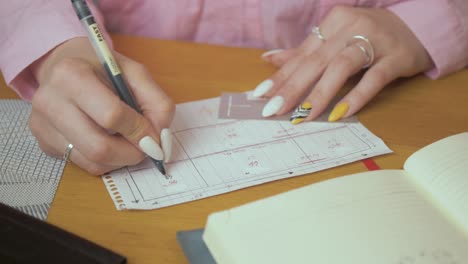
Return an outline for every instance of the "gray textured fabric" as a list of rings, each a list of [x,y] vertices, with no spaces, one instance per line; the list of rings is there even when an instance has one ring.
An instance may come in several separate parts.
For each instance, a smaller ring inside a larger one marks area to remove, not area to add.
[[[20,100],[0,100],[0,201],[34,217],[45,220],[62,174],[66,162],[45,155],[39,147],[36,140],[29,129],[27,125],[32,106],[28,103]]]

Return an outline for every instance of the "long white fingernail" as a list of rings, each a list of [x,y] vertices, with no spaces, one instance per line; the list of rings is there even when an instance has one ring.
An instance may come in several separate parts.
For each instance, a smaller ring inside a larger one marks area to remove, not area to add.
[[[166,128],[161,131],[161,141],[162,149],[164,153],[164,160],[166,163],[170,161],[172,153],[172,134],[170,129],[168,128]]]
[[[283,49],[272,49],[274,50],[270,50],[266,52],[261,55],[261,58],[264,58],[274,54],[279,53],[285,50]]]
[[[267,93],[267,92],[273,87],[274,83],[272,80],[268,79],[259,84],[255,89],[252,95],[254,97],[260,97]]]
[[[149,136],[145,136],[139,141],[139,145],[142,151],[149,156],[156,160],[162,160],[164,159],[164,155],[162,150],[160,146],[158,145],[154,139]]]
[[[283,105],[284,103],[284,98],[281,96],[275,96],[265,105],[262,112],[262,116],[264,117],[268,117],[273,115],[279,111]]]

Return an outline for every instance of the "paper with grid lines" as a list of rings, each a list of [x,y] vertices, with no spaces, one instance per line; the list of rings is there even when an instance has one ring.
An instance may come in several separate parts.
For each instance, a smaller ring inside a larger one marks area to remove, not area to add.
[[[346,122],[330,123],[317,123],[309,122],[294,126],[289,121],[273,121],[218,119],[219,98],[186,103],[177,105],[176,115],[172,126],[173,138],[173,154],[171,162],[167,164],[166,169],[171,178],[167,179],[147,160],[136,166],[124,168],[103,176],[103,180],[117,209],[155,209],[204,198],[263,183],[322,170],[374,156],[392,152],[387,146],[354,118],[350,119]]]
[[[31,107],[29,103],[19,100],[0,100],[0,202],[6,204],[26,213],[42,220],[46,219],[50,205],[53,199],[64,168],[65,162],[45,155],[39,147],[35,139],[27,125],[29,116],[31,111]]]

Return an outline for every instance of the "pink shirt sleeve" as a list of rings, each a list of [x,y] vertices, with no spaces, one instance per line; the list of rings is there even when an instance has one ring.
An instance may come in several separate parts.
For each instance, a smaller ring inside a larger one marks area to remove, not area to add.
[[[402,19],[413,32],[424,46],[434,62],[435,67],[426,73],[429,77],[435,79],[456,71],[468,66],[468,0],[413,0],[403,2],[393,5],[388,8]]]
[[[74,11],[70,1],[59,0],[35,1],[16,0],[3,4],[0,10],[0,68],[7,84],[11,87],[25,100],[31,100],[34,93],[38,85],[29,67],[32,63],[63,42],[72,38],[86,35]],[[97,11],[90,1],[89,4],[98,21],[102,22],[102,17]]]

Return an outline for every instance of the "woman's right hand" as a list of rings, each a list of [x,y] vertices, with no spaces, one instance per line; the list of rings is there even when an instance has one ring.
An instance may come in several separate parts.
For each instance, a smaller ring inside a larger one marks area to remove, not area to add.
[[[90,173],[97,175],[128,165],[133,165],[142,161],[146,154],[156,159],[169,160],[171,153],[172,134],[168,128],[174,116],[175,107],[172,101],[154,81],[144,66],[116,52],[114,54],[136,100],[143,112],[140,114],[124,103],[113,90],[101,64],[88,40],[82,37],[72,39],[60,45],[33,65],[32,69],[40,86],[32,98],[32,112],[30,117],[29,126],[43,151],[47,154],[61,159],[69,143],[74,145],[69,157],[73,162]]]

